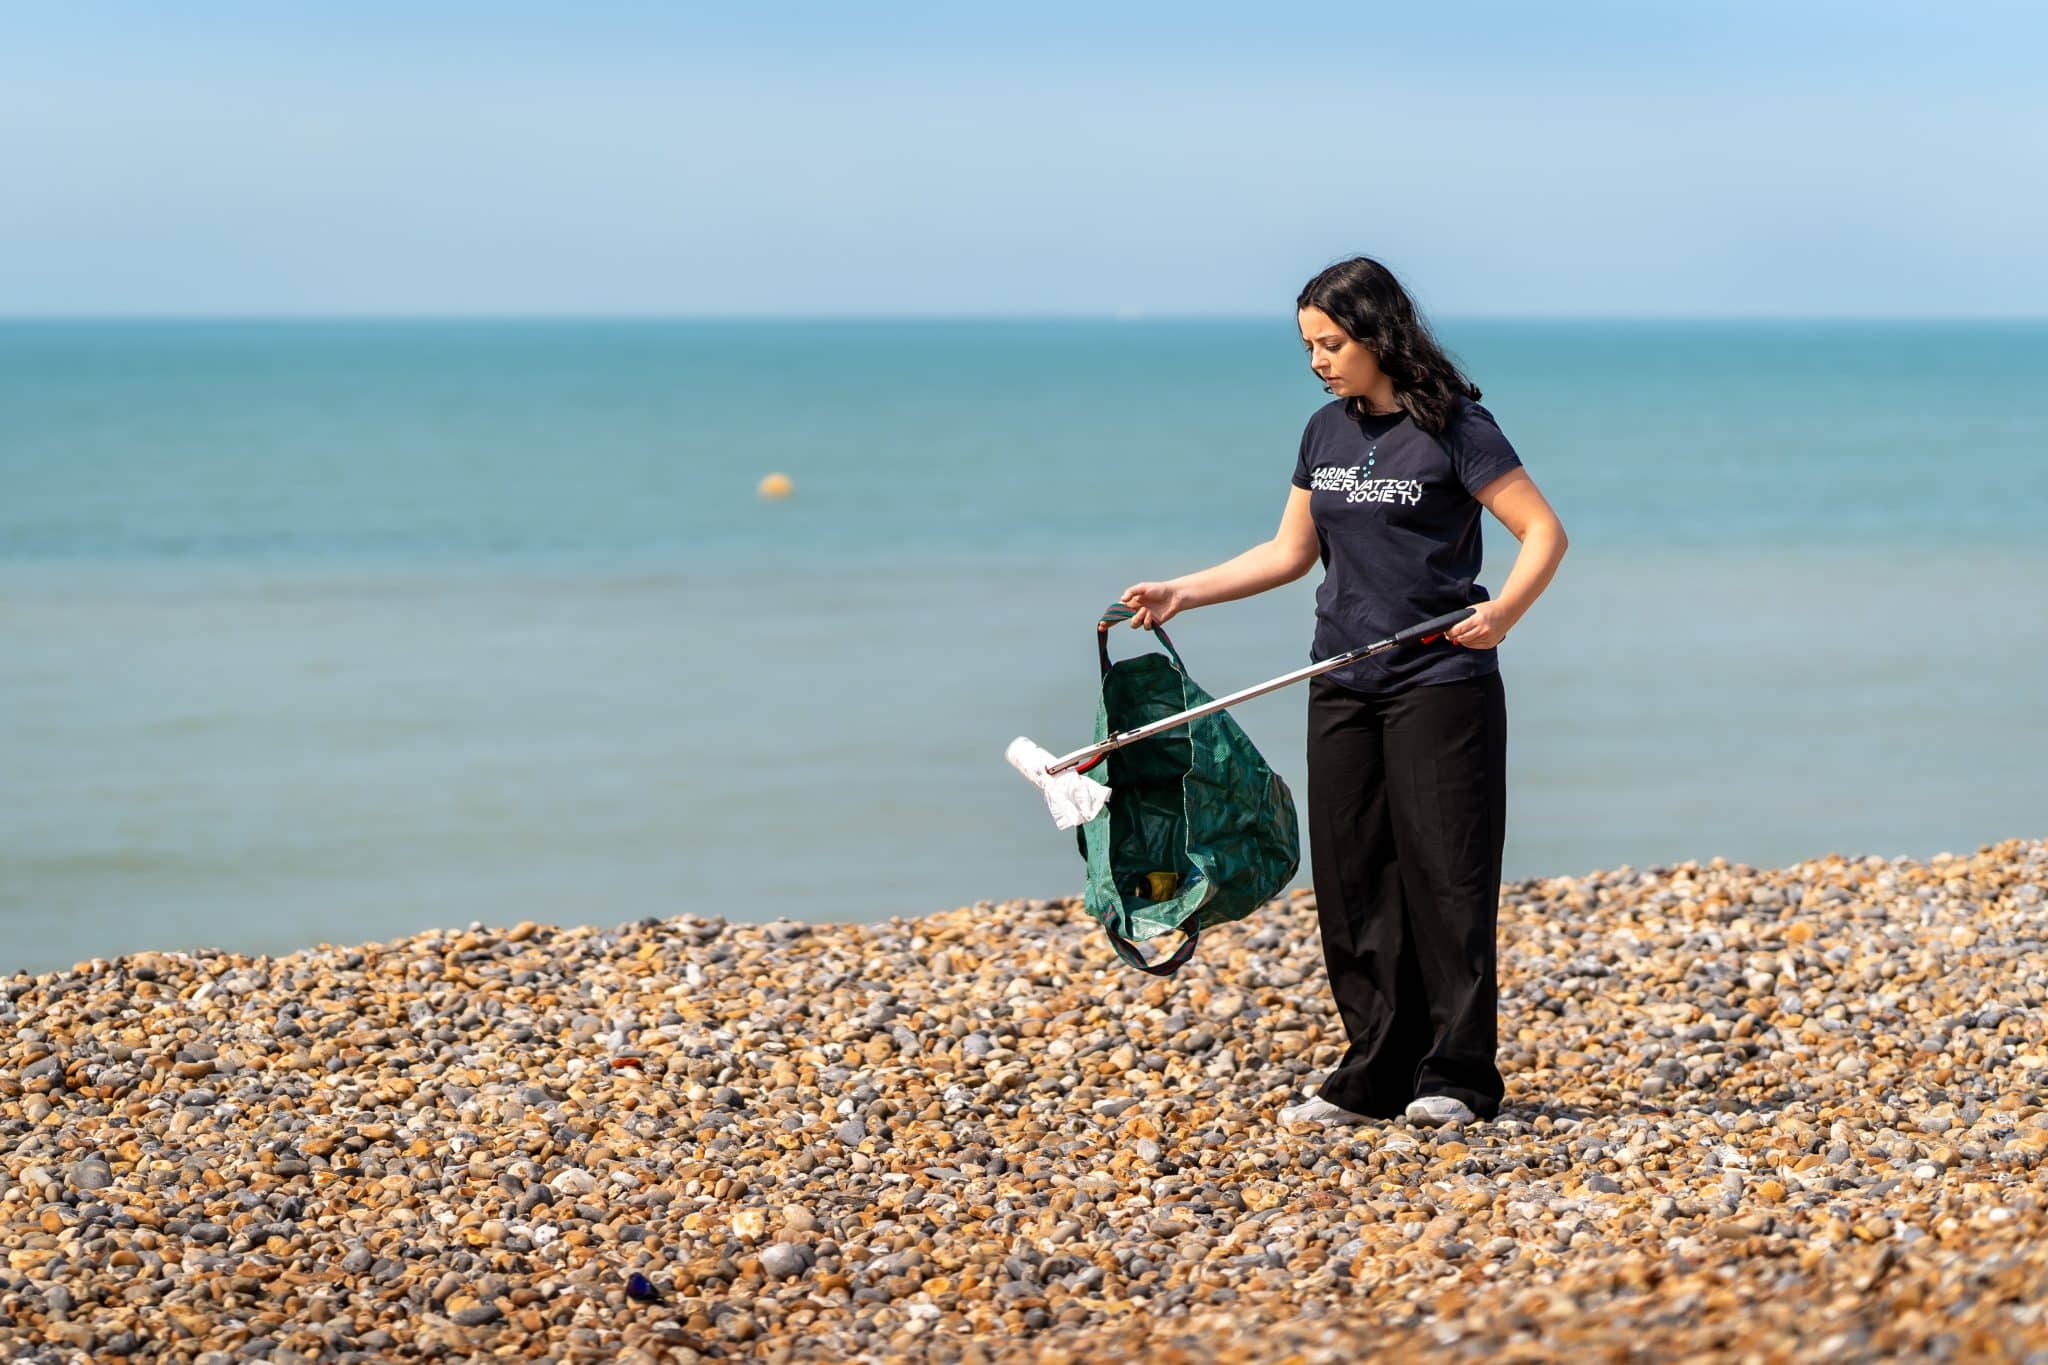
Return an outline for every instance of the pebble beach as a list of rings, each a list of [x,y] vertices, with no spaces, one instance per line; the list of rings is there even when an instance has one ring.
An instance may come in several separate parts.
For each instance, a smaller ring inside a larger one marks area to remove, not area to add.
[[[1123,969],[1075,899],[1005,901],[871,924],[735,924],[687,915],[609,927],[485,926],[278,956],[145,952],[0,983],[0,1360],[35,1361],[727,1360],[1350,1361],[1370,1352],[1467,1360],[2048,1359],[2048,841],[2031,839],[1927,859],[1831,856],[1771,870],[1715,861],[1529,880],[1501,888],[1501,1116],[1461,1128],[1278,1126],[1275,1114],[1342,1054],[1308,894],[1296,892],[1207,937],[1194,965],[1167,981]]]

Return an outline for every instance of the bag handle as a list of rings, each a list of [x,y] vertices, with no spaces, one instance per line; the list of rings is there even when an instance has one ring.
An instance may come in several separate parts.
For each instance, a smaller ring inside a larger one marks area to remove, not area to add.
[[[1108,634],[1111,627],[1135,616],[1136,610],[1118,601],[1105,609],[1097,623],[1098,655],[1102,674],[1106,677],[1111,667],[1107,644]],[[1185,668],[1175,647],[1162,627],[1154,625],[1148,627],[1158,638],[1179,669],[1185,674]]]
[[[1118,956],[1129,966],[1151,975],[1170,976],[1184,966],[1193,957],[1199,934],[1199,915],[1193,917],[1197,927],[1192,931],[1184,931],[1184,941],[1174,953],[1155,964],[1148,964],[1133,943],[1123,938],[1105,923],[1104,930]]]

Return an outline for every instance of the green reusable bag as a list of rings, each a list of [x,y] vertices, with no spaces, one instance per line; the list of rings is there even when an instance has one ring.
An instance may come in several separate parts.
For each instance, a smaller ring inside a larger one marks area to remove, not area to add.
[[[1083,771],[1113,791],[1106,809],[1076,831],[1087,869],[1085,909],[1101,922],[1116,952],[1127,964],[1155,975],[1170,975],[1190,960],[1202,929],[1243,918],[1285,888],[1299,867],[1298,823],[1291,793],[1227,711],[1218,711],[1104,755]],[[1094,735],[1096,742],[1212,700],[1188,674],[1166,632],[1152,628],[1165,651],[1110,663],[1107,630],[1136,613],[1119,603],[1104,613],[1097,626],[1102,682]],[[1133,945],[1176,929],[1186,936],[1176,952],[1150,965]]]

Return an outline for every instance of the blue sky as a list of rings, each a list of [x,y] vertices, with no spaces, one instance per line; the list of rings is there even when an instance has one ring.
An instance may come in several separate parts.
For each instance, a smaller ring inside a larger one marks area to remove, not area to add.
[[[1303,279],[1328,262],[1360,251],[1387,260],[1438,315],[2048,316],[2048,96],[2039,77],[2048,7],[2000,4],[1600,3],[1293,7],[1273,18],[1237,5],[1036,6],[998,13],[941,5],[393,4],[17,6],[0,19],[0,315],[606,314],[823,315],[1245,315],[1287,311]]]

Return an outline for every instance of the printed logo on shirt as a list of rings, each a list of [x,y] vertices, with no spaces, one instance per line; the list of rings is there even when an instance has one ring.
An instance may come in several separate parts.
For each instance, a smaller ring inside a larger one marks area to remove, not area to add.
[[[1423,481],[1412,479],[1361,478],[1361,466],[1344,467],[1324,466],[1313,470],[1311,483],[1312,491],[1345,492],[1347,502],[1401,503],[1412,506],[1420,503],[1423,490]]]

